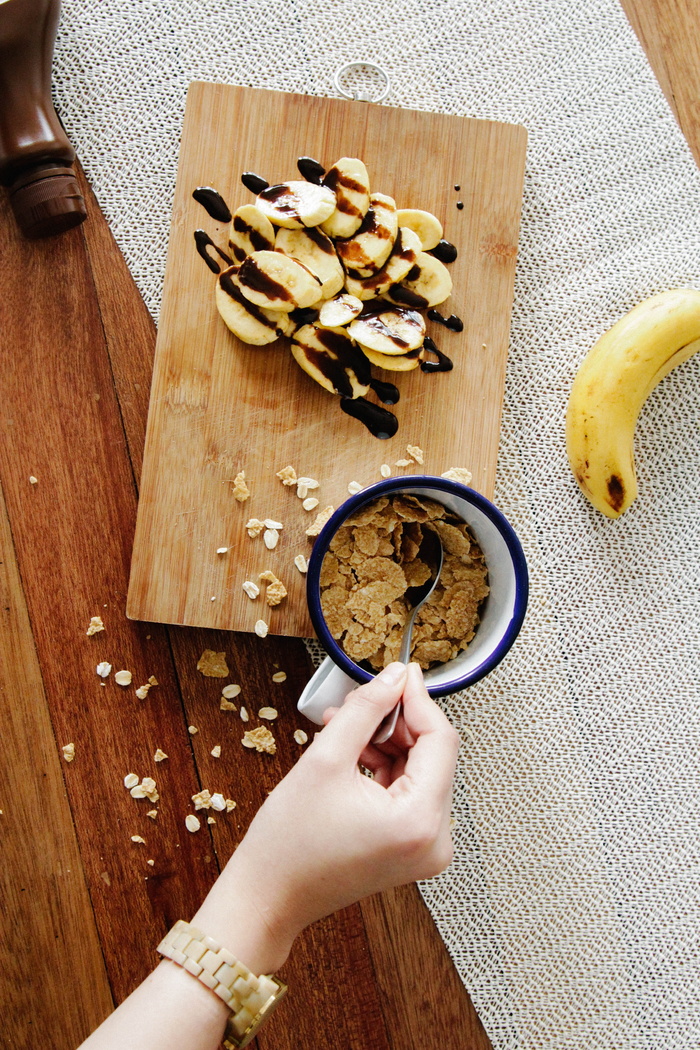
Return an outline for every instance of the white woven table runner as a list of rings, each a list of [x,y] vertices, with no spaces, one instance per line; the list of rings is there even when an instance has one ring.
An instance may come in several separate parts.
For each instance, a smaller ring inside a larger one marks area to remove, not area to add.
[[[65,0],[54,75],[58,107],[146,303],[157,318],[186,89],[192,78],[315,94],[333,94],[332,73],[345,61],[366,57],[382,64],[392,79],[388,104],[523,123],[530,139],[496,500],[521,534],[531,570],[532,598],[523,633],[506,662],[477,687],[444,703],[464,739],[456,786],[456,858],[449,872],[422,887],[423,895],[496,1048],[666,1049],[700,1047],[700,659],[698,648],[700,569],[700,359],[683,364],[649,399],[638,428],[639,499],[619,522],[606,521],[582,499],[565,461],[563,422],[568,391],[578,363],[597,336],[638,301],[664,288],[700,284],[700,174],[617,0],[172,0]]]

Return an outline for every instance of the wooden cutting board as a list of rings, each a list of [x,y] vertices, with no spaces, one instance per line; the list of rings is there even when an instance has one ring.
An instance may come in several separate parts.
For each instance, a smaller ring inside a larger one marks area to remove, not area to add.
[[[185,114],[151,394],[143,471],[127,608],[131,618],[249,632],[260,617],[269,623],[270,634],[312,636],[303,576],[294,565],[295,555],[310,553],[312,542],[304,533],[320,509],[341,505],[353,480],[365,486],[380,480],[382,463],[390,465],[393,474],[440,473],[455,465],[470,469],[475,489],[491,496],[495,478],[526,147],[524,127],[347,101],[195,82],[190,86]],[[360,156],[368,168],[372,190],[394,196],[398,205],[435,212],[460,254],[451,267],[454,294],[439,310],[462,317],[464,330],[458,334],[430,321],[429,334],[455,363],[451,373],[378,373],[379,378],[396,382],[402,397],[394,409],[400,425],[393,439],[380,440],[340,410],[339,402],[300,370],[283,339],[266,348],[243,345],[226,329],[214,306],[215,277],[196,252],[194,231],[201,227],[225,250],[228,233],[191,196],[197,186],[215,186],[232,209],[254,200],[239,178],[244,171],[255,171],[272,183],[298,178],[296,160],[307,154],[328,167],[343,155]],[[240,586],[269,568],[286,584],[289,596],[275,609],[247,597]],[[320,482],[317,511],[305,512],[294,488],[284,487],[274,474],[286,465]],[[250,517],[282,522],[281,538],[274,551],[249,536],[245,526]],[[425,450],[423,466],[395,467],[411,444]],[[251,496],[243,504],[234,500],[232,481],[244,469]]]

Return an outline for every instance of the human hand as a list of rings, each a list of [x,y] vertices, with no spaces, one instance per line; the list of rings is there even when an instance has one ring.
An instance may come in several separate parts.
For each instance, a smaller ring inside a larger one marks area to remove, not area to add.
[[[288,951],[296,935],[310,923],[377,891],[437,874],[452,861],[452,845],[449,828],[452,786],[459,740],[457,733],[427,693],[419,666],[393,663],[370,682],[352,691],[341,708],[327,711],[327,725],[265,801],[223,874],[254,897],[252,904],[277,940],[280,955]],[[380,746],[369,743],[379,725],[400,699],[404,710],[392,740]],[[358,763],[373,771],[373,779],[361,773]]]

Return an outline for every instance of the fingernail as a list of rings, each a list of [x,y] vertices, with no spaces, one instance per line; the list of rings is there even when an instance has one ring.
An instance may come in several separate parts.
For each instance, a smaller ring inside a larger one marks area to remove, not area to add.
[[[383,682],[389,685],[397,684],[406,674],[407,668],[405,664],[397,661],[392,663],[383,669],[377,677]]]

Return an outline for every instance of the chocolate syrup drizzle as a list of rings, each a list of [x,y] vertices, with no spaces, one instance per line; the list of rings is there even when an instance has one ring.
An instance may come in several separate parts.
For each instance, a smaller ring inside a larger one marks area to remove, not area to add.
[[[370,381],[370,387],[384,405],[395,405],[400,400],[400,393],[397,387],[393,384],[379,380],[373,377]]]
[[[433,354],[437,359],[436,361],[422,360],[420,366],[421,370],[425,373],[443,372],[452,370],[453,366],[452,360],[438,348],[430,337],[426,336],[423,345],[423,349]]]
[[[258,194],[269,187],[269,183],[263,177],[252,172],[244,172],[241,177],[241,181],[245,187],[255,194]]]
[[[398,418],[386,409],[363,398],[341,398],[340,405],[342,411],[363,423],[377,439],[389,439],[398,431]]]
[[[304,179],[309,182],[317,185],[321,185],[325,172],[325,168],[318,161],[311,157],[307,156],[301,156],[297,162],[297,168]]]
[[[455,332],[462,332],[464,327],[462,320],[457,316],[452,313],[447,319],[435,309],[430,309],[427,313],[428,318],[442,325],[448,329]]]
[[[450,242],[443,238],[438,243],[429,253],[435,257],[440,261],[446,264],[452,263],[456,260],[458,253],[456,246]]]
[[[192,194],[193,199],[202,205],[210,216],[217,221],[226,223],[230,221],[232,216],[229,208],[225,201],[219,192],[212,187],[206,186],[200,186],[195,189]]]
[[[217,261],[208,253],[211,248],[225,261],[227,268],[233,264],[233,260],[215,244],[207,232],[202,229],[199,229],[194,232],[194,237],[198,253],[212,272],[218,275],[221,271],[221,267]]]

